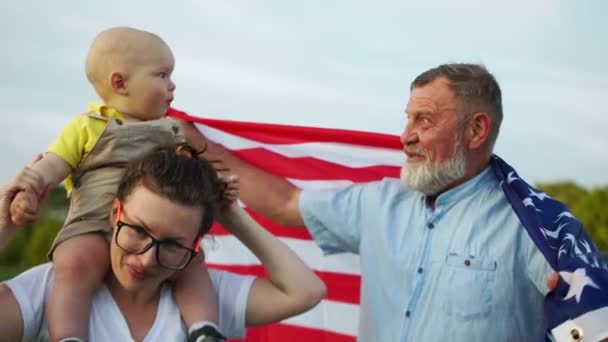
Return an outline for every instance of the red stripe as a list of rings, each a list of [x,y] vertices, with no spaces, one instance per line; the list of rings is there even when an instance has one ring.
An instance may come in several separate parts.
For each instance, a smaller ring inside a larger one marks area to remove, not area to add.
[[[263,148],[256,148],[252,149],[248,149],[232,151],[235,155],[260,168],[271,172],[282,177],[305,180],[349,180],[355,182],[368,182],[377,180],[386,177],[399,177],[400,167],[381,165],[356,168],[321,160],[311,157],[300,157],[294,158],[286,157]]]
[[[166,114],[170,116],[189,121],[201,123],[235,135],[265,143],[282,144],[287,143],[291,144],[295,143],[310,142],[340,142],[348,144],[390,148],[401,149],[402,145],[398,137],[393,135],[350,130],[323,128],[308,127],[288,125],[269,124],[223,120],[195,117],[185,112],[170,108]]]
[[[275,236],[280,237],[292,238],[306,240],[313,240],[310,234],[306,228],[298,227],[290,227],[281,225],[272,221],[248,208],[244,208],[250,215],[256,221]],[[214,223],[209,234],[214,235],[229,235],[232,233],[228,232],[224,227],[217,223]]]
[[[358,305],[360,301],[360,276],[332,272],[316,271],[315,272],[325,283],[327,287],[327,293],[325,299],[340,302]],[[262,277],[268,277],[267,273],[264,267],[260,265],[222,265],[207,263],[209,268],[227,271],[239,274],[252,275]]]
[[[285,324],[274,324],[260,327],[251,327],[247,329],[246,340],[250,342],[285,341],[338,342],[355,342],[356,338],[352,336],[315,329],[308,328]],[[228,340],[234,342],[241,341],[243,340]]]

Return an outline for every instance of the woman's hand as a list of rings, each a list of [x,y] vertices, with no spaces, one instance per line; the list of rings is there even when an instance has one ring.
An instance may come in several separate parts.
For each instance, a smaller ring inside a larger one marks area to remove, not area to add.
[[[226,188],[223,195],[222,202],[223,209],[229,209],[233,205],[238,204],[239,192],[239,188],[238,177],[234,175],[221,175],[220,178],[226,185]]]
[[[220,180],[226,184],[226,188],[224,191],[223,196],[221,200],[221,206],[218,219],[220,222],[230,218],[230,217],[235,215],[240,210],[242,210],[238,202],[239,196],[239,188],[238,177],[234,175],[228,175],[218,174]]]
[[[0,189],[0,231],[13,228],[19,225],[19,222],[15,222],[11,216],[10,210],[11,204],[19,192],[26,192],[22,197],[28,197],[33,196],[36,200],[36,206],[39,198],[44,198],[46,191],[42,176],[39,175],[28,166],[23,169],[8,183]],[[42,158],[39,154],[31,165]]]

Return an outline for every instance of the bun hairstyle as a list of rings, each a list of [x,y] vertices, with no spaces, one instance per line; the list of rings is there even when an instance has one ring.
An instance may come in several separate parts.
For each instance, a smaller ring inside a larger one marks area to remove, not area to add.
[[[116,197],[123,202],[134,190],[137,186],[141,185],[160,196],[184,205],[199,206],[203,209],[202,223],[199,232],[199,236],[206,234],[210,229],[221,202],[226,186],[219,178],[217,172],[219,171],[212,166],[212,162],[200,157],[201,152],[197,152],[190,146],[186,144],[178,144],[174,145],[167,145],[158,147],[139,158],[128,163],[124,174],[120,182]]]

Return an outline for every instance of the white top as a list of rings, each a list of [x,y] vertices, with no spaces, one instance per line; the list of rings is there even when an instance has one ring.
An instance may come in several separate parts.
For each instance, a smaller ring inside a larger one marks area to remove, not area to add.
[[[23,341],[48,341],[48,334],[47,321],[45,317],[45,304],[53,283],[54,271],[51,263],[46,263],[35,267],[4,283],[12,290],[18,302],[21,310],[24,322],[24,336]],[[238,275],[228,272],[209,270],[211,280],[218,296],[219,309],[219,330],[229,338],[242,338],[246,333],[245,320],[246,304],[250,288],[255,277]],[[126,321],[113,298],[107,287],[103,285],[96,293],[93,299],[92,308],[89,324],[89,341],[132,341]],[[170,286],[163,286],[155,320],[143,341],[183,341],[187,340],[186,329],[183,323]]]

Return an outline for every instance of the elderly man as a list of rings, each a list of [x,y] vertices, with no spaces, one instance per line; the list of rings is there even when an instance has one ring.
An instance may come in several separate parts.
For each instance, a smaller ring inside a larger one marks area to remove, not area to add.
[[[407,158],[399,180],[390,179],[328,191],[302,191],[281,178],[263,171],[241,160],[220,145],[206,140],[191,126],[185,129],[190,140],[206,147],[206,153],[210,158],[222,160],[241,180],[243,201],[254,210],[284,225],[306,227],[325,254],[348,252],[360,254],[362,280],[359,341],[538,341],[544,338],[546,328],[543,318],[543,299],[547,289],[545,283],[552,270],[511,207],[491,166],[492,154],[503,116],[500,87],[494,77],[483,66],[471,64],[447,64],[425,71],[412,82],[409,102],[405,111],[408,121],[401,138]]]

